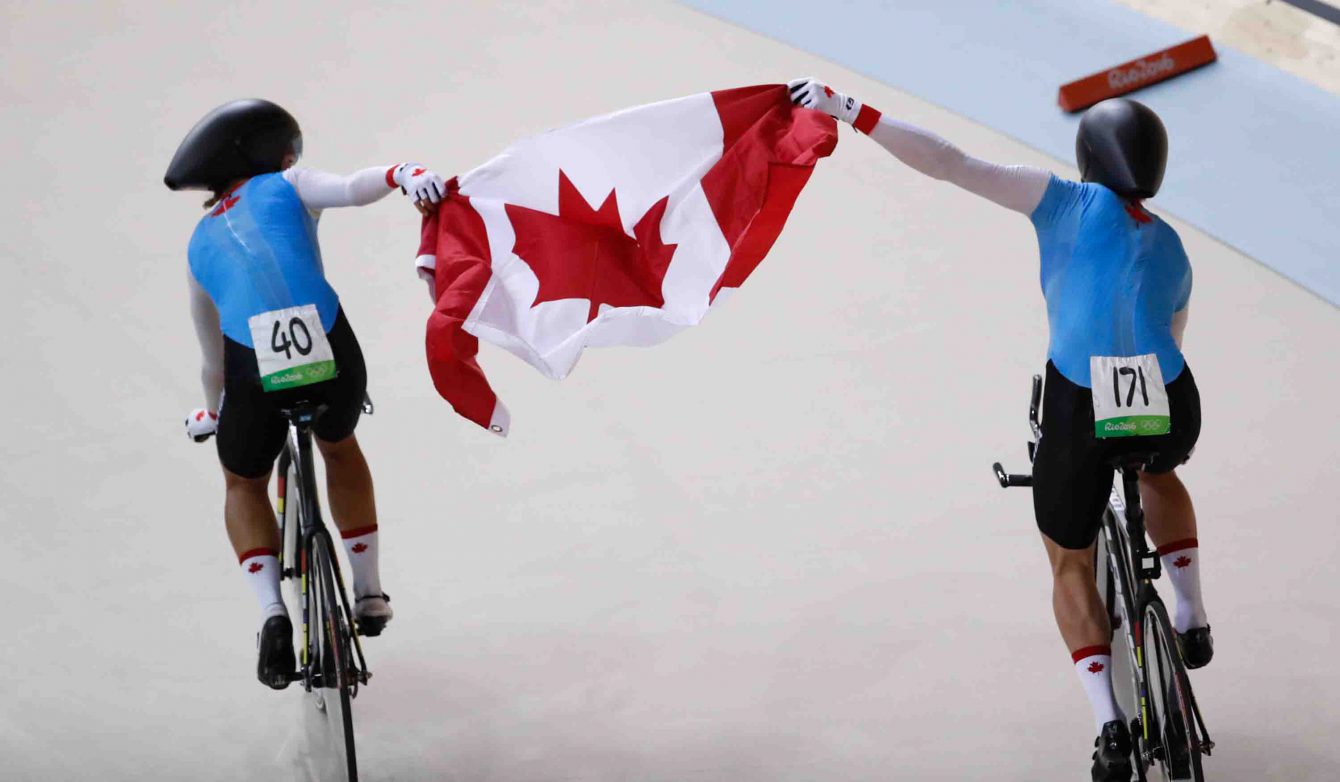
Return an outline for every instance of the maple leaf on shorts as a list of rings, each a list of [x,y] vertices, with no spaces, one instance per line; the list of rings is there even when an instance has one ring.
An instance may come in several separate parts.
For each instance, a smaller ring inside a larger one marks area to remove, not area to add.
[[[560,168],[559,175],[559,213],[555,215],[510,204],[505,207],[516,237],[513,252],[531,268],[540,283],[532,308],[544,302],[571,299],[589,300],[588,323],[597,318],[601,304],[615,307],[664,306],[662,284],[677,245],[661,242],[660,224],[668,204],[668,195],[653,204],[634,226],[634,237],[628,236],[623,229],[616,193],[613,188],[598,208],[593,208]]]

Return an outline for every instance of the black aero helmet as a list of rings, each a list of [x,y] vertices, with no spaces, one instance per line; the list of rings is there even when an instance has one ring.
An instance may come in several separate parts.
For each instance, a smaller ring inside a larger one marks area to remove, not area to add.
[[[1167,133],[1156,112],[1134,100],[1117,98],[1103,101],[1087,110],[1080,121],[1076,142],[1076,154],[1082,181],[1100,183],[1124,197],[1137,199],[1152,198],[1159,190],[1164,174],[1167,156]]]
[[[172,190],[200,189],[218,191],[237,180],[280,170],[285,156],[290,153],[301,156],[302,140],[299,125],[292,115],[276,104],[260,99],[243,99],[222,105],[210,112],[191,129],[175,153],[164,177],[165,184]]]

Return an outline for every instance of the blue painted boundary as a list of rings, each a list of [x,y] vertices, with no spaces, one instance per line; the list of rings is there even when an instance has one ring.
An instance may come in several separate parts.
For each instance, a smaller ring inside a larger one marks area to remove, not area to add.
[[[1057,88],[1063,83],[1193,37],[1198,32],[1182,30],[1106,0],[898,0],[894,2],[805,2],[794,0],[680,0],[686,5],[813,53],[1009,135],[1073,166],[1074,131],[1079,117],[1066,115],[1056,104]],[[1340,210],[1340,97],[1216,42],[1219,62],[1132,94],[1159,112],[1170,131],[1170,165],[1155,208],[1172,213],[1340,307]],[[824,74],[776,74],[779,80],[801,75]]]

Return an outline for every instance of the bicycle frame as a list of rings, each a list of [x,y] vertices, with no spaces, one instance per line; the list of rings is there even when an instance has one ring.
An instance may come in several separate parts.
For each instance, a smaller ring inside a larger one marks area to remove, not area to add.
[[[1149,550],[1144,529],[1142,509],[1139,502],[1138,475],[1134,469],[1121,469],[1121,492],[1114,481],[1101,529],[1108,568],[1109,607],[1116,606],[1121,616],[1115,617],[1113,631],[1121,629],[1136,687],[1144,747],[1150,745],[1150,727],[1154,722],[1151,713],[1148,686],[1148,671],[1143,652],[1143,624],[1140,619],[1149,603],[1160,599],[1151,581],[1161,575],[1161,564],[1157,554]],[[1131,498],[1129,505],[1121,494]]]
[[[358,667],[350,697],[356,696],[359,684],[366,684],[370,677],[358,633],[353,630],[355,626],[338,560],[334,556],[334,544],[323,522],[316,488],[311,429],[312,425],[323,409],[299,404],[290,413],[290,426],[287,440],[279,460],[277,480],[277,500],[281,537],[280,566],[281,579],[298,577],[300,600],[302,607],[302,646],[299,675],[307,691],[311,691],[319,674],[314,672],[311,654],[312,607],[314,598],[310,573],[314,540],[319,537],[325,539],[340,605],[329,610],[342,610],[356,656]],[[288,482],[290,468],[294,468],[297,480],[297,497],[299,525],[292,536],[289,529]],[[297,564],[293,566],[290,554],[297,555]],[[371,407],[370,402],[365,402],[365,409]]]

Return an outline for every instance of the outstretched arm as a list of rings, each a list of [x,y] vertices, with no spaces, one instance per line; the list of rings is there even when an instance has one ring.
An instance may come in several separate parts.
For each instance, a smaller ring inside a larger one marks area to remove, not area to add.
[[[416,204],[437,203],[446,192],[443,180],[433,172],[416,164],[407,163],[392,166],[367,168],[346,176],[311,169],[291,168],[284,171],[284,177],[295,189],[303,203],[310,211],[318,212],[328,208],[367,205],[379,200],[397,188],[415,197]]]
[[[803,107],[821,110],[851,124],[858,130],[868,135],[906,165],[928,176],[947,181],[1014,211],[1030,215],[1040,203],[1050,181],[1051,173],[1041,168],[1020,165],[1004,166],[973,158],[946,140],[930,132],[892,119],[846,95],[836,92],[815,79],[798,79],[789,82],[793,102]]]

